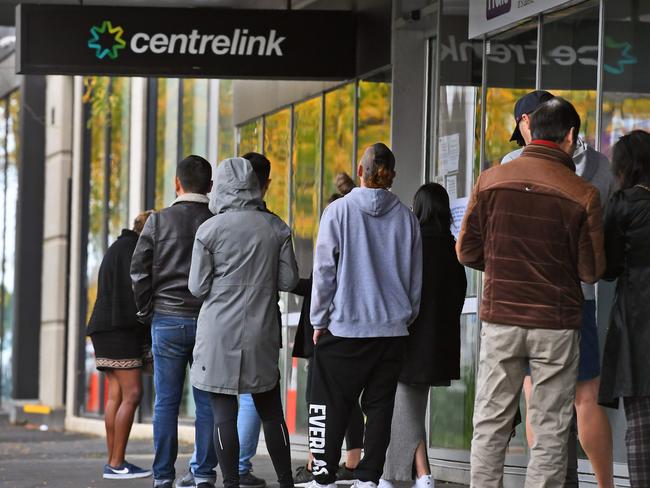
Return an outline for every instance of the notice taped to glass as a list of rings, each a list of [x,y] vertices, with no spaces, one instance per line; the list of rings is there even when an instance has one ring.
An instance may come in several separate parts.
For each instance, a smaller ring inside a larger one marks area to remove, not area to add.
[[[17,72],[23,74],[70,74],[85,75],[184,76],[234,78],[293,79],[347,79],[355,76],[356,36],[354,13],[338,11],[282,10],[226,10],[203,8],[105,7],[21,4],[17,8]]]

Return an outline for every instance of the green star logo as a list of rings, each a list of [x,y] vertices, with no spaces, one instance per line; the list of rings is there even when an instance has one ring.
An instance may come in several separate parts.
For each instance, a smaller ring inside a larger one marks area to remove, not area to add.
[[[88,47],[95,50],[96,58],[103,59],[108,56],[112,60],[117,58],[120,50],[125,48],[126,43],[122,37],[124,32],[122,27],[119,26],[113,27],[110,21],[104,20],[100,26],[93,26],[90,31],[92,37],[88,41]]]
[[[605,36],[605,48],[618,51],[618,58],[615,65],[613,64],[605,64],[604,69],[607,73],[619,75],[624,73],[626,65],[633,65],[637,64],[638,60],[636,56],[632,54],[633,47],[631,43],[627,42],[619,42],[609,36]]]

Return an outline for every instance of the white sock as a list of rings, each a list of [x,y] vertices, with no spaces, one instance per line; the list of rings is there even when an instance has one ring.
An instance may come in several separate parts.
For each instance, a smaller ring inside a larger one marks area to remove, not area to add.
[[[386,480],[382,478],[382,479],[379,480],[378,488],[394,488],[394,486],[392,482],[388,480]]]

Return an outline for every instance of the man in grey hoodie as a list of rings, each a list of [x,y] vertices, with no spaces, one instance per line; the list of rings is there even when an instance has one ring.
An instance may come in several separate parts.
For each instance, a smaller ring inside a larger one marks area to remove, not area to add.
[[[361,186],[328,206],[322,215],[315,253],[310,318],[314,328],[315,351],[313,361],[309,415],[309,446],[313,457],[314,488],[333,487],[349,415],[360,395],[362,408],[367,418],[363,458],[354,473],[364,488],[375,488],[381,476],[389,440],[395,393],[403,355],[404,337],[408,335],[408,326],[417,316],[420,304],[422,253],[420,232],[417,218],[389,189],[395,176],[395,157],[385,144],[378,143],[366,149],[358,167]]]

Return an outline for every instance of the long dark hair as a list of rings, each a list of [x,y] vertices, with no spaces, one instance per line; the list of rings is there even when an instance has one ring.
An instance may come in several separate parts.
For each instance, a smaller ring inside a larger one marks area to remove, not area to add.
[[[618,178],[621,184],[621,189],[625,189],[630,188],[640,183],[650,185],[650,134],[641,130],[634,130],[620,138],[614,146],[613,151],[613,171]]]
[[[413,210],[421,225],[431,226],[436,230],[442,232],[451,232],[452,217],[450,207],[449,195],[442,185],[435,183],[428,183],[421,186],[417,191],[414,197],[413,204]]]

